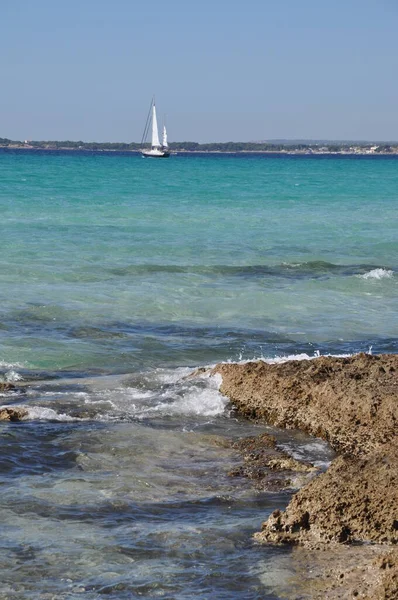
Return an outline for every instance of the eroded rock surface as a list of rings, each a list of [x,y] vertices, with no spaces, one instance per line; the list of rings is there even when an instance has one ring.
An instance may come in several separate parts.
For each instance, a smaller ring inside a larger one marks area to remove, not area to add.
[[[274,512],[263,526],[263,530],[257,536],[257,540],[296,543],[337,542],[351,542],[362,541],[394,544],[398,543],[398,443],[394,441],[364,457],[339,456],[332,463],[328,470],[314,479],[295,494],[284,513]]]
[[[261,420],[278,427],[300,429],[328,441],[336,451],[357,455],[369,452],[377,445],[386,443],[394,438],[398,423],[397,405],[398,389],[398,355],[371,356],[364,353],[353,357],[342,358],[322,357],[313,360],[295,361],[270,365],[261,361],[242,364],[220,364],[212,371],[222,375],[221,392],[230,398],[240,414],[252,419]]]
[[[221,392],[230,398],[239,413],[251,419],[279,427],[299,429],[328,441],[339,454],[327,471],[313,478],[296,493],[285,511],[275,511],[262,526],[262,531],[255,535],[258,542],[289,543],[311,551],[328,548],[329,561],[337,560],[340,546],[355,542],[376,544],[387,549],[375,559],[373,553],[357,552],[363,556],[360,566],[349,568],[343,564],[336,567],[334,575],[325,575],[325,569],[317,575],[327,583],[299,598],[332,598],[359,597],[378,600],[398,598],[398,444],[397,437],[398,415],[398,355],[375,356],[360,354],[349,358],[323,357],[307,361],[291,361],[281,364],[268,365],[262,361],[243,364],[220,364],[212,371],[222,375]]]
[[[296,460],[277,447],[276,438],[264,432],[259,436],[244,438],[234,442],[231,446],[239,451],[243,459],[243,464],[238,466],[228,473],[232,477],[245,477],[251,480],[256,488],[260,490],[277,491],[288,488],[298,488],[319,470],[311,464]]]

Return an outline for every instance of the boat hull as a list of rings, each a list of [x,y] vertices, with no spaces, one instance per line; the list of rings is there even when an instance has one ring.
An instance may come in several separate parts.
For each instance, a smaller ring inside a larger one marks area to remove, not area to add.
[[[141,153],[143,157],[150,158],[167,158],[171,155],[169,151],[159,151],[147,150],[143,150]]]

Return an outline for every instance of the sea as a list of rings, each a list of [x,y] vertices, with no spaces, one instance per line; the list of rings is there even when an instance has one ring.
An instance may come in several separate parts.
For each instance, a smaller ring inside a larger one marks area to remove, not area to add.
[[[279,491],[255,488],[250,480],[229,475],[242,459],[232,442],[266,432],[275,435],[280,449],[325,469],[334,455],[324,442],[294,431],[283,431],[243,420],[219,390],[220,380],[205,370],[192,378],[197,367],[210,367],[220,362],[310,360],[319,355],[349,355],[360,352],[395,354],[398,350],[398,232],[398,157],[378,156],[234,154],[176,154],[165,160],[143,159],[137,154],[1,150],[0,155],[0,378],[16,387],[0,393],[1,405],[23,407],[29,412],[24,422],[0,422],[0,599],[162,599],[276,600],[294,593],[298,578],[290,548],[255,544],[252,537],[273,510],[285,508],[296,488],[294,484]]]

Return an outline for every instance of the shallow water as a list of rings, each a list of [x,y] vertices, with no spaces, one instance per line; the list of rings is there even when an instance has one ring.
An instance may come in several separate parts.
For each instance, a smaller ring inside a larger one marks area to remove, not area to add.
[[[159,369],[139,376],[115,376],[33,383],[11,399],[29,410],[29,420],[20,424],[2,424],[2,461],[0,514],[2,522],[3,560],[0,569],[3,583],[2,598],[41,598],[45,592],[61,598],[112,596],[118,598],[152,597],[187,598],[197,595],[202,598],[279,598],[274,589],[279,576],[278,557],[288,555],[288,549],[257,547],[250,536],[271,511],[287,503],[291,490],[278,493],[255,492],[248,481],[227,475],[240,459],[228,442],[241,436],[256,435],[266,430],[277,435],[282,449],[324,465],[332,456],[323,442],[316,442],[299,433],[288,433],[249,424],[235,416],[230,405],[218,392],[218,381],[213,378],[185,379],[189,369]]]
[[[288,549],[256,546],[250,537],[273,510],[287,505],[291,492],[256,492],[247,480],[227,476],[240,459],[228,440],[268,431],[276,435],[280,448],[324,468],[332,456],[324,444],[296,432],[275,431],[240,420],[218,390],[219,380],[210,377],[186,378],[195,367],[230,360],[310,358],[319,354],[348,354],[360,351],[397,352],[396,308],[398,251],[395,214],[398,195],[398,160],[392,158],[362,159],[249,156],[174,156],[168,161],[152,162],[130,155],[0,152],[2,243],[0,259],[0,374],[5,380],[18,382],[18,390],[1,394],[0,403],[26,406],[29,420],[19,424],[1,423],[0,513],[2,525],[1,598],[185,598],[277,598],[281,583],[288,588],[292,571]]]

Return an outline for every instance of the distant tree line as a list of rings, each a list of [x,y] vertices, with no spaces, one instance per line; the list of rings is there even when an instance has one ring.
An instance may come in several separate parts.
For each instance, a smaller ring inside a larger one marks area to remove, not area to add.
[[[183,141],[185,142],[173,142],[169,144],[171,151],[204,152],[282,152],[286,151],[299,152],[346,152],[354,147],[365,151],[370,149],[375,144],[369,143],[296,143],[292,142],[284,143],[250,142],[237,142],[209,143],[201,144],[197,142]],[[141,150],[141,144],[134,142],[129,143],[111,142],[55,141],[30,141],[26,142],[14,141],[4,138],[0,138],[0,147],[21,147],[39,149],[51,149],[58,150],[62,149],[96,151],[137,151]],[[372,151],[376,153],[398,153],[398,144],[381,143]]]

